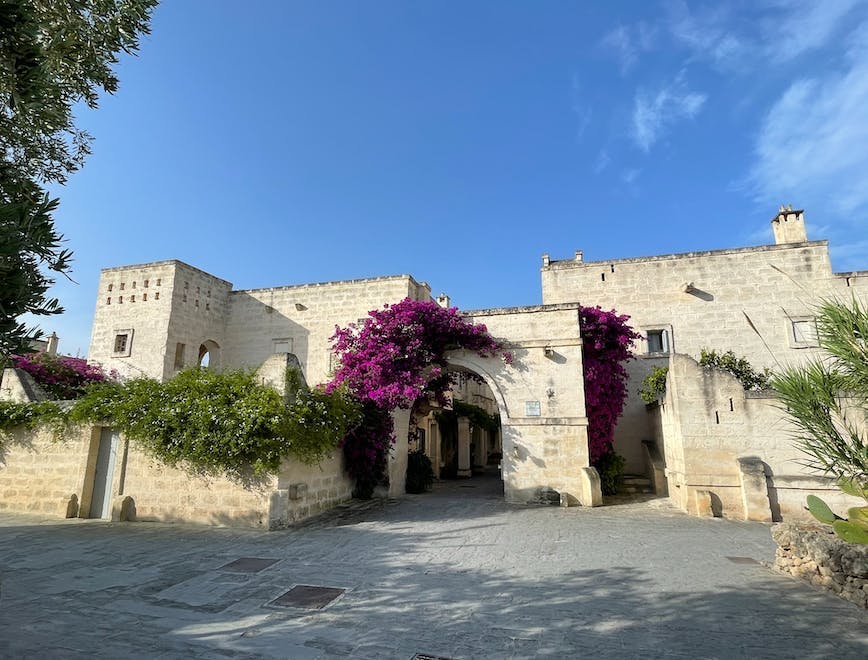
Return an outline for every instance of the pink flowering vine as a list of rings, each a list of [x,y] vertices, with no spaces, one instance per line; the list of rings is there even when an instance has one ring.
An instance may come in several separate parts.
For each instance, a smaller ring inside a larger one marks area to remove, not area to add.
[[[612,451],[615,427],[624,407],[627,396],[627,375],[625,364],[634,357],[631,350],[633,340],[641,337],[626,323],[629,317],[625,315],[619,315],[614,311],[605,311],[598,307],[582,307],[580,311],[580,325],[583,344],[584,384],[588,425],[590,459],[592,464]]]
[[[30,374],[39,385],[55,399],[65,400],[79,398],[89,384],[117,379],[117,372],[106,373],[99,365],[89,365],[85,359],[67,356],[58,356],[45,353],[11,356],[12,365]]]
[[[365,405],[366,423],[344,439],[343,446],[349,473],[356,479],[357,493],[368,496],[385,471],[389,448],[394,440],[390,411],[396,408],[409,408],[422,396],[432,396],[442,403],[453,383],[446,357],[448,350],[463,349],[472,351],[483,357],[501,357],[509,363],[512,355],[503,351],[501,344],[489,335],[484,325],[470,323],[454,308],[444,308],[431,301],[418,301],[407,298],[401,302],[370,312],[364,322],[337,329],[332,338],[333,349],[340,358],[340,367],[326,388],[329,392],[342,385]]]

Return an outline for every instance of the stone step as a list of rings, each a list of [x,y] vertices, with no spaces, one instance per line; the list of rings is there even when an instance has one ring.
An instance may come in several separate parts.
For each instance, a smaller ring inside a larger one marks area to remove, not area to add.
[[[620,492],[627,494],[650,494],[654,492],[651,482],[647,477],[640,475],[624,475],[621,487]]]

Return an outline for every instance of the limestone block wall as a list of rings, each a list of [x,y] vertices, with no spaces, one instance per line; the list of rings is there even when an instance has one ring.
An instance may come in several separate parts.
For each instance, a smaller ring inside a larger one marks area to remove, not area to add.
[[[149,521],[180,522],[246,527],[269,528],[269,511],[271,496],[276,487],[276,477],[267,477],[245,484],[220,476],[194,474],[184,469],[167,466],[138,449],[134,443],[123,439],[113,479],[113,495],[131,496],[135,503],[137,520]]]
[[[807,471],[802,464],[803,457],[791,440],[792,426],[771,393],[745,392],[737,380],[725,372],[700,367],[690,356],[676,354],[671,356],[666,393],[656,410],[651,407],[655,438],[663,445],[670,496],[681,509],[702,515],[709,513],[702,499],[708,496],[714,513],[726,517],[763,520],[797,520],[810,518],[804,510],[806,496],[811,493],[820,496],[834,508],[844,510],[859,503],[854,499],[842,494],[828,477]]]
[[[223,353],[223,363],[235,367],[256,368],[270,355],[276,352],[289,352],[298,355],[307,381],[313,385],[327,381],[334,366],[329,339],[334,333],[336,324],[342,327],[366,317],[369,311],[381,308],[387,303],[396,303],[408,297],[417,300],[430,300],[430,290],[426,284],[417,282],[408,275],[250,290],[234,291],[230,296]]]
[[[506,498],[513,501],[530,501],[538,498],[541,490],[555,490],[574,500],[592,504],[582,468],[589,466],[586,416],[583,387],[581,341],[579,333],[577,304],[481,310],[466,313],[467,320],[484,324],[494,337],[503,339],[515,358],[511,366],[496,358],[483,359],[463,351],[450,354],[450,363],[475,372],[484,378],[495,398],[501,415],[503,455],[503,475]]]
[[[792,323],[812,319],[812,308],[822,297],[868,297],[868,272],[833,274],[826,240],[768,246],[589,262],[584,262],[579,252],[573,260],[545,260],[541,272],[543,304],[552,304],[576,301],[630,315],[633,327],[642,333],[666,331],[666,353],[676,352],[698,357],[703,347],[720,351],[733,350],[760,368],[781,363],[799,363],[816,351],[814,343],[797,341]],[[644,404],[637,395],[641,380],[660,355],[650,354],[648,342],[642,339],[635,348],[640,360],[631,364],[630,398],[616,433],[616,449],[628,459],[627,471],[644,470],[638,443],[648,431],[644,421]]]
[[[138,265],[110,268],[101,271],[88,360],[118,371],[124,377],[148,376],[164,380],[175,373],[177,357],[182,357],[177,367],[197,364],[199,344],[209,339],[219,342],[222,337],[228,296],[232,284],[176,260]],[[119,334],[128,334],[125,349],[120,351],[116,339]],[[183,355],[177,356],[177,343],[185,344]]]
[[[338,449],[331,457],[316,465],[309,465],[293,460],[284,460],[279,471],[277,489],[272,495],[270,514],[270,529],[280,528],[323,512],[352,498],[353,482],[344,472],[342,453]]]
[[[56,440],[48,430],[30,431],[23,429],[16,429],[0,437],[0,510],[15,512],[25,512],[66,517],[71,496],[75,495],[75,502],[81,505],[85,489],[90,449],[94,438],[93,430],[88,428],[67,435],[61,440]]]

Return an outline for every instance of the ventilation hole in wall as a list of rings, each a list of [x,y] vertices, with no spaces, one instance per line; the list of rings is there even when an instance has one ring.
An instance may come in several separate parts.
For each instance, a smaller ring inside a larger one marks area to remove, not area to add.
[[[187,290],[189,289],[189,282],[185,281],[184,285],[184,289]]]
[[[124,290],[125,288],[125,283],[121,282],[123,283],[120,283],[120,290]]]
[[[106,304],[109,305],[111,304],[111,297],[108,297],[106,301]]]
[[[715,411],[715,414],[716,424],[718,424],[720,423],[719,418],[719,412],[717,411]]]
[[[210,310],[210,303],[206,303],[205,307],[206,311],[209,310]]]
[[[154,299],[157,300],[159,300],[160,295],[159,292],[156,292],[154,295]]]
[[[182,299],[183,302],[187,302],[187,295],[185,294],[183,294]]]
[[[147,279],[143,281],[143,286],[144,288],[148,288],[149,286],[149,279],[148,281]]]
[[[119,296],[118,300],[118,304],[122,304],[123,302],[123,296]]]
[[[729,400],[730,407],[730,411],[734,411],[734,407],[733,400],[731,397]]]
[[[199,308],[199,300],[197,300],[199,299],[195,300],[195,307]]]
[[[161,286],[161,280],[159,277],[156,281],[156,286]]]
[[[605,273],[601,273],[601,281],[605,281]]]
[[[149,294],[146,293],[142,294],[142,299],[143,301],[147,301],[147,297],[148,295]]]
[[[131,303],[135,302],[135,295],[131,295],[130,297],[130,301]]]
[[[108,286],[108,290],[110,293],[113,289],[113,284],[110,283]]]
[[[616,272],[615,271],[614,265],[612,264],[611,263],[610,268],[612,273]]]
[[[133,280],[132,284],[132,288],[135,289],[137,285],[135,280],[134,282]]]

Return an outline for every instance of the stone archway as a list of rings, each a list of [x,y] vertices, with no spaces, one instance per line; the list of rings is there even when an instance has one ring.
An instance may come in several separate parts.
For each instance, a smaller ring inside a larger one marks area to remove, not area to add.
[[[563,505],[599,506],[602,502],[599,478],[589,462],[588,438],[582,372],[582,351],[578,320],[579,304],[487,310],[465,314],[468,321],[485,324],[491,334],[501,340],[514,357],[511,366],[498,358],[485,358],[464,350],[450,352],[446,357],[450,365],[480,375],[494,395],[500,413],[503,452],[502,471],[505,499],[516,502],[549,501],[554,497]],[[408,446],[409,410],[397,410],[393,412],[397,441],[389,465],[390,496],[403,495]]]
[[[214,340],[206,340],[200,345],[198,353],[197,365],[201,367],[216,368],[220,366],[220,346]]]

